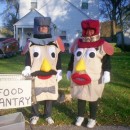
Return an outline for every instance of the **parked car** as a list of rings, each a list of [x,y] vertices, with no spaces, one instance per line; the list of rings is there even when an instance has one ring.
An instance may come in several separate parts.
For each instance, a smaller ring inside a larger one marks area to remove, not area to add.
[[[0,38],[0,58],[3,57],[9,57],[17,53],[19,49],[19,45],[17,40],[13,38]]]

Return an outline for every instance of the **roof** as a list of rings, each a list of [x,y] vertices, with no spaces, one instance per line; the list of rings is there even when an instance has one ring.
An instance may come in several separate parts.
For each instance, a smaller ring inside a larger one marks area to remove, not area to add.
[[[3,43],[3,44],[14,41],[18,41],[14,38],[0,38],[0,44]]]
[[[23,17],[17,22],[13,25],[15,25],[21,27],[30,27],[28,26],[33,27],[34,23],[34,18],[37,17],[45,17],[43,15],[38,12],[38,11],[34,9],[35,10],[32,10]]]

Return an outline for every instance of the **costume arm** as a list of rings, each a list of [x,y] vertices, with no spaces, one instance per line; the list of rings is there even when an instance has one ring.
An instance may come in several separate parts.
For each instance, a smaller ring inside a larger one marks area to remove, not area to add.
[[[66,76],[68,80],[70,80],[73,69],[74,58],[74,54],[72,54],[69,62]]]
[[[29,50],[26,54],[25,62],[25,66],[31,66],[31,60]]]
[[[56,79],[57,77],[57,82],[59,82],[62,78],[62,72],[61,68],[62,70],[61,63],[61,51],[58,55],[57,65],[56,66],[57,72]]]
[[[57,70],[61,70],[62,69],[61,62],[61,52],[58,54],[58,58],[56,68]]]
[[[103,71],[109,71],[110,73],[111,69],[111,65],[110,56],[107,54],[103,57],[102,62],[102,67]]]
[[[106,54],[103,58],[102,61],[102,66],[103,74],[102,79],[102,83],[109,83],[110,81],[110,73],[111,67],[110,60],[110,56]]]
[[[31,72],[31,64],[30,53],[28,51],[26,54],[25,63],[25,67],[23,71],[22,70],[22,75],[26,77],[26,76],[30,76]]]
[[[67,70],[72,72],[73,70],[74,57],[74,54],[72,54],[68,65],[68,69]]]

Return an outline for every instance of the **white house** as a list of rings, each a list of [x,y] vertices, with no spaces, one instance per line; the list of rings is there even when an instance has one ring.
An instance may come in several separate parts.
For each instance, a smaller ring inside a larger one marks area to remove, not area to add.
[[[123,36],[124,40],[124,45],[130,45],[130,29],[128,25],[127,28],[126,27],[123,31],[123,35],[124,37]],[[117,45],[120,46],[121,45],[123,41],[122,37],[122,33],[120,32],[119,31],[116,35],[117,39]]]
[[[51,17],[52,21],[52,25],[53,35],[59,35],[63,39],[64,43],[68,43],[71,44],[75,38],[75,37],[81,33],[81,24],[80,24],[83,19],[99,19],[99,0],[19,0],[20,9],[19,12],[19,20],[18,22],[14,24],[14,37],[20,41],[20,47],[24,47],[27,39],[33,36],[33,24],[34,17],[42,16],[47,17]]]

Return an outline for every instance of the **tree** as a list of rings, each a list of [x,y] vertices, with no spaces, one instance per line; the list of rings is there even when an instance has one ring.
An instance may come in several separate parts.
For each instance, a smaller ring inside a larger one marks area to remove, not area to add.
[[[112,24],[112,35],[113,39],[116,33],[116,30],[113,29],[118,27],[117,26],[117,25],[121,25],[120,26],[123,32],[123,26],[127,18],[128,21],[130,14],[130,8],[129,4],[130,6],[130,1],[128,0],[100,0],[100,6],[101,14],[101,18],[106,21],[106,20],[110,20],[113,21]]]
[[[4,27],[10,30],[11,31],[13,31],[13,24],[17,22],[18,20],[19,9],[19,5],[18,0],[1,0],[0,3],[5,5],[5,9],[3,11],[0,15],[2,15],[3,19],[7,19],[5,20],[3,20]]]

